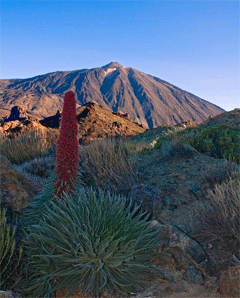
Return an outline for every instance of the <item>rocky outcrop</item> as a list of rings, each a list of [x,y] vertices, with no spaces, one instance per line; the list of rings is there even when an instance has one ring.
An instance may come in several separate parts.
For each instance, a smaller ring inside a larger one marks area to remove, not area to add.
[[[197,283],[203,280],[203,278],[210,274],[211,276],[214,272],[214,267],[209,256],[203,246],[194,238],[177,226],[162,222],[154,221],[154,223],[159,229],[160,248],[163,256],[163,260],[165,260],[167,265],[168,261],[172,262],[171,259],[174,260],[176,269],[179,270],[185,270],[185,274],[184,279],[190,282]]]
[[[56,115],[45,118],[39,121],[40,124],[46,127],[54,128],[58,128],[60,127],[61,115],[60,110],[58,110],[56,114]]]
[[[134,135],[145,131],[142,125],[133,121],[127,116],[122,114],[118,115],[110,110],[105,108],[93,101],[85,104],[77,109],[78,131],[79,144],[85,144],[93,140],[102,138],[120,136],[125,136]],[[61,117],[60,109],[54,116],[48,117],[41,120],[25,119],[21,120],[3,121],[0,125],[0,134],[11,137],[19,133],[30,129],[37,130],[57,129],[60,127]],[[10,116],[8,119],[12,119]]]
[[[6,121],[5,123],[5,121],[0,124],[0,132],[3,134],[7,135],[13,132],[18,132],[22,131],[22,130],[24,126],[24,122],[22,122],[18,120],[15,120],[11,121]]]
[[[17,120],[12,120],[14,121],[9,121],[5,122],[5,121],[0,124],[0,134],[4,135],[6,137],[13,138],[17,135],[25,131],[31,130],[35,130],[46,131],[46,128],[40,124],[38,120],[21,120],[23,121]]]
[[[17,106],[14,106],[11,110],[9,117],[8,117],[4,119],[0,122],[0,134],[11,138],[20,133],[27,130],[31,129],[35,130],[39,129],[43,129],[43,127],[38,120],[34,119],[27,115],[26,111],[21,107]]]
[[[5,118],[5,122],[10,121],[16,121],[14,120],[22,121],[28,119],[27,114],[26,116],[26,112],[22,107],[18,106],[14,106],[11,110],[10,115],[6,120]]]
[[[80,144],[86,144],[93,140],[98,139],[102,139],[107,137],[126,136],[134,135],[146,131],[142,126],[128,118],[123,115],[119,115],[114,113],[110,110],[103,107],[95,102],[90,102],[77,109],[77,116],[79,128],[78,136]]]

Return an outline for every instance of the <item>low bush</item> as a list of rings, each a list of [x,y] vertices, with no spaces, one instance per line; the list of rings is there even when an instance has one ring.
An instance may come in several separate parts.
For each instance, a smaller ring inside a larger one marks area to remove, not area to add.
[[[44,132],[39,130],[29,130],[21,133],[13,139],[10,139],[2,137],[0,143],[1,143],[0,150],[0,154],[7,157],[11,163],[20,164],[38,157],[42,156],[47,153],[49,149],[56,141],[58,134],[57,130],[50,129]]]
[[[170,131],[159,138],[155,146],[155,149],[159,149],[164,141],[172,140],[175,138],[179,139],[183,143],[187,143],[194,147],[197,151],[204,153],[208,153],[212,156],[218,158],[224,158],[237,163],[240,163],[240,128],[238,125],[230,126],[226,124],[221,124],[210,127],[188,127],[185,129],[175,132]]]
[[[29,177],[35,181],[41,183],[45,183],[50,176],[55,166],[55,156],[51,155],[46,155],[48,156],[38,157],[29,161],[27,161],[19,165],[14,164],[12,167],[23,174]]]
[[[211,248],[210,253],[212,250],[212,256],[215,260],[220,270],[224,270],[228,267],[240,262],[240,233],[239,235],[240,227],[240,179],[239,178],[231,179],[220,184],[216,185],[214,189],[210,190],[206,201],[199,204],[196,209],[195,226],[195,231],[193,232],[200,241]]]
[[[206,209],[205,222],[204,224],[206,232],[212,235],[213,238],[218,238],[222,243],[225,247],[228,250],[240,257],[239,251],[240,237],[239,230],[240,232],[240,179],[230,179],[229,181],[216,186],[214,190],[209,192],[209,210]]]
[[[123,295],[138,291],[144,287],[145,282],[143,277],[147,274],[151,274],[153,270],[151,265],[155,255],[155,250],[157,243],[156,230],[147,219],[146,215],[141,212],[139,208],[129,204],[127,207],[125,199],[99,191],[88,190],[80,192],[77,198],[65,196],[64,200],[56,200],[48,207],[40,224],[28,226],[27,250],[29,258],[28,273],[29,278],[28,283],[24,288],[25,293],[33,297],[52,297],[54,292],[66,288],[70,295],[81,288],[83,294],[89,292],[95,297],[100,297],[105,292],[113,293],[119,292]]]
[[[236,164],[228,161],[222,161],[224,162],[214,165],[209,166],[211,167],[206,168],[204,179],[205,181],[203,182],[207,182],[208,186],[212,189],[217,185],[227,182],[231,179],[240,179],[240,169],[239,165]]]
[[[79,152],[80,158],[80,162],[85,172],[85,182],[89,185],[96,187],[100,187],[106,190],[117,192],[121,192],[126,194],[136,182],[137,176],[135,173],[133,165],[133,161],[130,154],[128,150],[125,146],[114,139],[108,139],[97,141],[92,142],[87,146],[81,146]]]
[[[22,246],[17,243],[16,236],[16,226],[12,226],[7,223],[6,210],[1,205],[0,212],[0,290],[6,290],[13,289],[14,285],[15,287],[18,280],[17,279],[16,274],[20,266],[22,259],[22,254],[23,250]]]

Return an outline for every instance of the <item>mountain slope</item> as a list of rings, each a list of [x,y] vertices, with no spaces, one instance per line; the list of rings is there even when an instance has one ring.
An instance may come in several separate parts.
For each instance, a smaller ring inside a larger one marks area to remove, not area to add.
[[[214,116],[222,112],[222,109],[192,94],[178,88],[162,80],[129,67],[124,67],[115,62],[99,68],[87,69],[72,71],[55,72],[26,79],[0,80],[0,113],[4,116],[8,116],[11,108],[16,105],[23,107],[31,117],[42,118],[55,114],[57,110],[61,109],[65,92],[70,89],[76,93],[77,97],[77,102],[81,105],[94,100],[103,106],[108,107],[115,112],[120,111],[124,113],[128,113],[133,120],[141,122],[146,127],[151,128],[166,124],[173,125],[179,122],[191,120],[201,122],[210,116]]]

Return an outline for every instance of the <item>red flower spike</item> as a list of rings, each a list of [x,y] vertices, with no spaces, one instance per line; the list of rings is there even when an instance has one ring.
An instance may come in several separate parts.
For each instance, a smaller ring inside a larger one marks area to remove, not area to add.
[[[77,138],[78,130],[76,107],[75,95],[73,91],[69,91],[65,93],[63,108],[60,130],[60,134],[59,138],[57,142],[56,165],[56,171],[55,188],[57,196],[62,197],[65,192],[70,195],[73,194],[76,183],[77,176],[78,158],[78,142]]]

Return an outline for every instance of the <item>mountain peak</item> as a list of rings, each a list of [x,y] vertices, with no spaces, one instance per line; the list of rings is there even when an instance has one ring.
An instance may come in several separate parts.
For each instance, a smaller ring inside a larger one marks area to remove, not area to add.
[[[111,62],[105,66],[77,71],[60,72],[48,74],[28,79],[18,80],[0,81],[0,117],[9,116],[11,108],[18,105],[26,109],[26,111],[31,117],[44,118],[48,117],[54,114],[57,110],[62,108],[62,102],[64,93],[70,90],[76,92],[77,98],[77,103],[81,105],[93,100],[104,107],[108,107],[115,112],[119,112],[128,113],[133,120],[141,122],[144,127],[152,128],[162,125],[172,125],[190,120],[201,122],[208,118],[209,115],[214,116],[224,111],[216,106],[203,100],[196,96],[158,78],[133,69],[129,67],[125,67],[117,62]]]
[[[108,64],[103,66],[102,68],[118,68],[123,66],[117,62],[111,62],[109,63]]]

